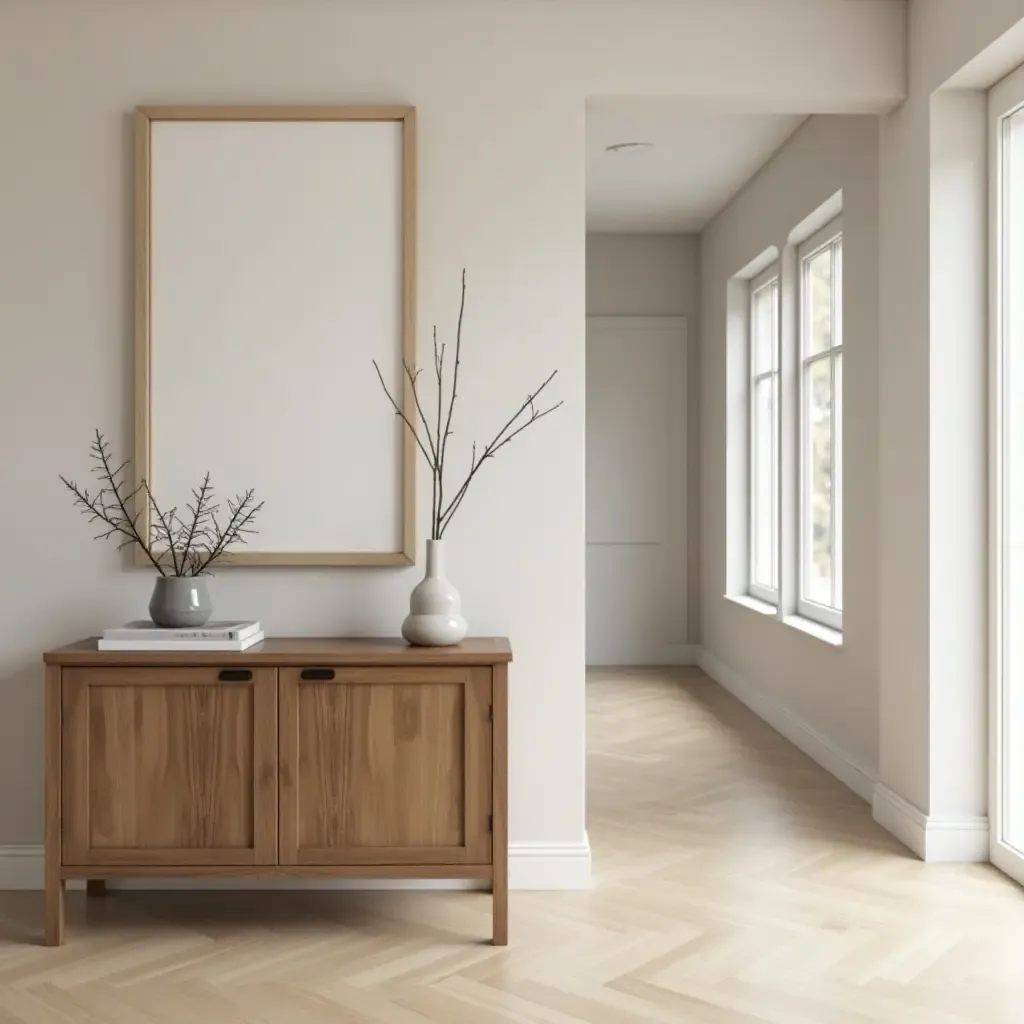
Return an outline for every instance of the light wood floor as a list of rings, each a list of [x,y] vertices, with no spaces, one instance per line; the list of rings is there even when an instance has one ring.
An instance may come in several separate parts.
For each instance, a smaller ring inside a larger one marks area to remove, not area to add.
[[[866,1024],[1022,1024],[1024,1020],[1024,894],[989,867],[922,866],[873,824],[865,805],[694,669],[669,672],[595,671],[589,683],[589,822],[597,886],[586,893],[512,893],[510,947],[501,950],[471,939],[489,934],[489,897],[477,893],[123,892],[87,904],[83,893],[69,893],[68,944],[58,949],[41,948],[42,901],[39,893],[0,893],[0,1023],[55,1024],[368,1024],[483,1024],[513,1020],[533,1024]]]

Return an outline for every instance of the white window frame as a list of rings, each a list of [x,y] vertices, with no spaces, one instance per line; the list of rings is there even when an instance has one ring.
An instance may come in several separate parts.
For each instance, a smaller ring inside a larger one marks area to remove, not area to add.
[[[1011,399],[1008,358],[1011,352],[1006,336],[1006,294],[1010,284],[1004,227],[1006,155],[1002,147],[1007,120],[1024,107],[1024,68],[1020,68],[995,85],[989,93],[989,250],[990,254],[989,277],[990,304],[989,331],[989,555],[990,618],[989,697],[989,760],[990,860],[998,868],[1024,885],[1024,853],[1010,842],[1009,832],[1013,801],[1019,797],[1008,784],[1009,772],[1014,766],[1007,761],[1011,738],[1007,711],[1013,679],[1009,643],[1015,631],[1009,619],[1010,584],[1004,559],[1009,521],[1008,476],[1011,454],[1008,450],[1008,410]]]
[[[805,540],[808,536],[807,509],[808,490],[806,388],[807,369],[814,363],[827,360],[830,365],[832,388],[831,417],[832,468],[833,472],[832,505],[833,596],[843,592],[843,466],[842,395],[836,396],[836,363],[843,354],[843,223],[841,216],[831,221],[800,244],[797,254],[797,305],[799,425],[798,493],[797,497],[798,523],[796,559],[797,614],[839,632],[843,627],[842,609],[805,598],[806,584]],[[832,299],[832,322],[833,338],[839,342],[821,353],[808,354],[808,317],[806,307],[806,263],[838,240],[840,244],[833,280]]]
[[[749,596],[777,607],[780,599],[779,578],[781,572],[779,539],[780,535],[779,504],[781,471],[780,454],[780,442],[781,376],[780,372],[781,318],[781,263],[776,260],[749,281],[747,309],[748,319],[747,343],[748,361],[748,407],[749,427],[747,477],[748,541],[747,589]],[[770,587],[756,580],[755,573],[757,519],[755,507],[755,454],[757,449],[755,401],[758,383],[773,378],[775,383],[774,415],[772,425],[772,448],[774,460],[774,479],[771,516],[772,559],[776,586]],[[772,362],[769,370],[755,372],[754,298],[757,293],[773,285],[774,289],[773,323],[774,327]]]

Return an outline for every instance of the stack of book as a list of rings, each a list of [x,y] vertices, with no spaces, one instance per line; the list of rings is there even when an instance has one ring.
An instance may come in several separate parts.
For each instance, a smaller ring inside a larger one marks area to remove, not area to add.
[[[265,635],[258,621],[222,622],[209,622],[201,627],[175,628],[162,628],[147,620],[139,620],[114,628],[106,629],[97,644],[100,651],[117,651],[140,652],[148,651],[169,652],[177,651],[242,652],[264,640]]]

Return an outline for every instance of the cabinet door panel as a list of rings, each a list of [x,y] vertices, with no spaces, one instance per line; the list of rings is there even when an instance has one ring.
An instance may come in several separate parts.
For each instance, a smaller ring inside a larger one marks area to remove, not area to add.
[[[302,680],[300,670],[282,670],[280,686],[281,768],[281,862],[296,864],[420,863],[429,864],[488,863],[490,852],[489,811],[490,799],[490,671],[486,669],[338,670],[332,680]]]
[[[65,819],[64,862],[70,864],[256,865],[276,862],[276,672],[272,669],[254,669],[252,681],[219,683],[217,669],[65,669],[62,685],[64,815]]]

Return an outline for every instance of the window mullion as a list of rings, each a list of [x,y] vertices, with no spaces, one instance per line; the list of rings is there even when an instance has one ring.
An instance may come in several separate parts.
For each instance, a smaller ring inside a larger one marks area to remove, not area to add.
[[[841,351],[841,348],[833,349],[830,348],[818,353],[804,357],[802,361],[803,366],[806,368],[814,363],[830,359],[834,351]]]

